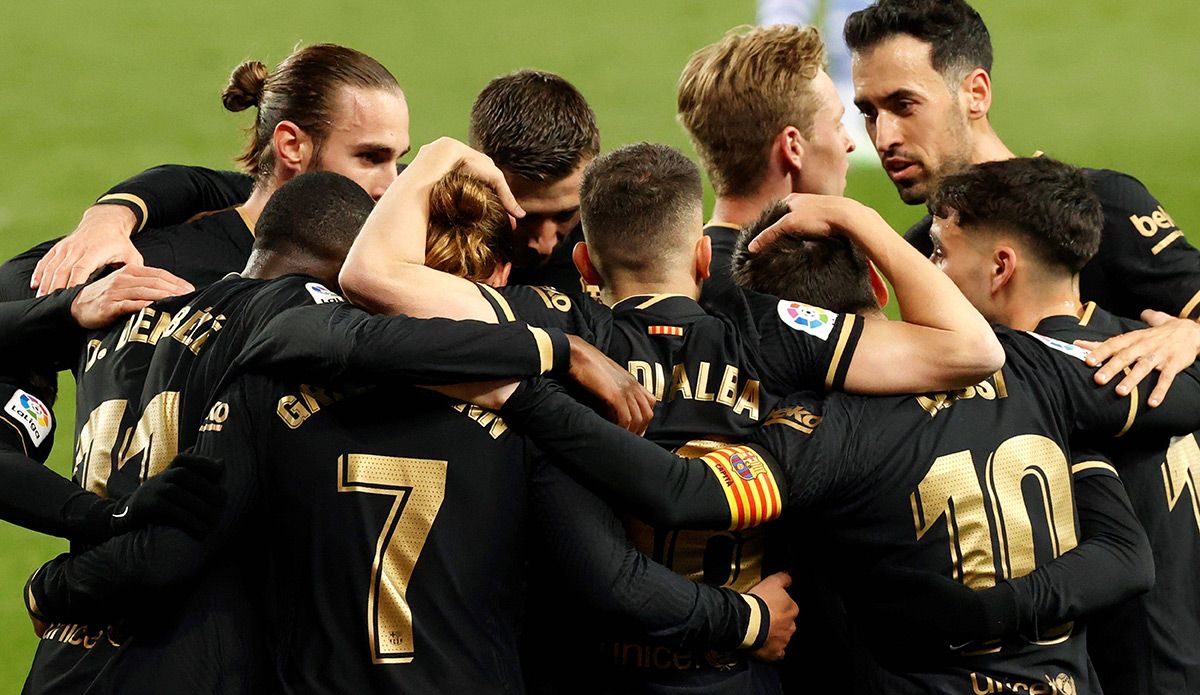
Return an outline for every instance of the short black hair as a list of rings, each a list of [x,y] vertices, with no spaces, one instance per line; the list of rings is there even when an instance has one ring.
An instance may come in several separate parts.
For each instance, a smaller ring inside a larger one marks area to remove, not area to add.
[[[934,190],[927,203],[930,213],[944,219],[951,219],[957,214],[957,224],[967,231],[1001,231],[1019,234],[1029,242],[1031,250],[1045,263],[1063,267],[1076,274],[1096,253],[1100,244],[1104,215],[1090,178],[1083,170],[1047,157],[1034,157],[983,163],[944,178]]]
[[[598,155],[600,146],[599,133],[594,113],[580,92],[569,82],[556,74],[534,70],[522,70],[492,80],[481,91],[471,108],[469,134],[470,145],[488,155],[501,169],[530,181],[556,181],[570,175],[581,162]]]
[[[347,177],[328,171],[303,173],[273,192],[255,227],[254,250],[304,254],[321,259],[339,259],[344,257],[374,206],[374,202],[362,187]]]
[[[750,253],[747,248],[750,241],[787,214],[790,208],[780,200],[767,207],[755,222],[741,231],[736,242],[731,261],[732,278],[736,284],[747,289],[821,307],[841,313],[858,313],[879,310],[879,304],[871,283],[867,260],[859,248],[843,237],[808,239],[785,235],[756,253]]]
[[[844,38],[851,51],[862,52],[898,34],[906,34],[931,45],[931,66],[944,77],[956,79],[977,68],[981,68],[991,73],[993,61],[993,50],[989,32],[979,13],[963,0],[878,0],[874,4],[849,16],[844,27]]]
[[[639,143],[617,149],[597,159],[585,170],[580,189],[583,232],[598,270],[606,274],[616,270],[643,272],[667,269],[669,256],[681,251],[692,220],[702,213],[703,193],[700,173],[697,165],[673,147],[661,144]]]

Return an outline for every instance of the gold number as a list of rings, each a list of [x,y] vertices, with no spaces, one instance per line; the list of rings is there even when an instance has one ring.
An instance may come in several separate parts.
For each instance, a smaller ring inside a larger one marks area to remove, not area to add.
[[[1056,557],[1077,546],[1073,500],[1069,468],[1065,455],[1051,439],[1037,435],[1020,435],[1003,442],[989,460],[987,467],[988,485],[995,517],[1002,575],[1009,578],[1027,575],[1036,568],[1032,525],[1021,486],[1028,477],[1038,484],[1045,517],[1048,521],[1051,557]]]
[[[985,512],[982,492],[969,450],[938,457],[911,497],[917,539],[920,539],[944,517],[949,541],[949,548],[954,578],[974,589],[988,588],[995,584],[995,572],[990,543],[990,526]]]
[[[378,538],[373,563],[368,602],[367,622],[373,662],[377,664],[410,663],[414,657],[413,618],[406,594],[413,571],[444,499],[447,471],[447,461],[356,454],[339,457],[339,492],[355,492],[394,496],[395,500]]]
[[[103,402],[94,409],[81,429],[76,448],[75,461],[76,478],[84,488],[102,496],[107,496],[107,485],[114,468],[121,470],[133,459],[141,455],[139,476],[142,481],[163,471],[178,452],[178,429],[179,393],[166,391],[156,395],[143,411],[137,423],[126,431],[117,445],[128,402],[124,399],[116,399]]]
[[[1173,510],[1186,492],[1192,508],[1198,531],[1200,531],[1200,495],[1197,490],[1197,481],[1200,477],[1200,448],[1194,435],[1190,434],[1175,439],[1168,449],[1165,462],[1161,466],[1169,512]]]
[[[985,476],[990,498],[991,519],[986,511],[984,498],[971,453],[963,451],[937,458],[911,498],[916,535],[919,540],[944,517],[948,534],[950,558],[955,579],[976,590],[994,586],[998,577],[1008,579],[1026,575],[1035,568],[1034,533],[1022,484],[1029,477],[1037,483],[1048,526],[1051,556],[1056,558],[1077,545],[1074,508],[1069,466],[1064,453],[1053,440],[1037,435],[1021,435],[1004,441],[988,459]],[[1048,638],[1063,639],[1071,633],[1070,624],[1047,632]],[[993,533],[1000,553],[999,568],[993,555]]]
[[[101,496],[107,496],[107,483],[113,468],[113,453],[120,430],[121,421],[126,407],[126,400],[109,400],[98,405],[89,415],[79,434],[75,452],[75,479],[85,489]]]

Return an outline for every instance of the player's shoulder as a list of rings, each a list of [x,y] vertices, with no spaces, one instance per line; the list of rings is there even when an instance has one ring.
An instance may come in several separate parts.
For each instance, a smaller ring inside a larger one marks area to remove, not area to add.
[[[53,441],[53,435],[56,425],[52,410],[45,402],[33,394],[13,384],[0,381],[0,403],[4,403],[0,411],[0,438],[18,448],[27,456],[42,463],[48,458]]]
[[[1090,180],[1094,191],[1105,212],[1115,212],[1123,219],[1133,212],[1152,217],[1159,204],[1145,185],[1131,174],[1110,169],[1087,168],[1083,170]]]
[[[258,311],[277,312],[291,307],[330,304],[340,304],[345,302],[344,298],[338,293],[328,288],[323,282],[312,276],[301,274],[283,276],[263,282],[254,292],[253,303]]]

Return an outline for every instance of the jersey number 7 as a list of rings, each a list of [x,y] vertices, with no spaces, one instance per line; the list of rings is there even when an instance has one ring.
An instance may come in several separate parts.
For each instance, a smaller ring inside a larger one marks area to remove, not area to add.
[[[414,657],[413,617],[407,598],[407,591],[413,571],[444,499],[447,471],[447,461],[359,454],[339,456],[338,491],[385,495],[395,498],[377,541],[368,595],[367,622],[373,664],[410,663]]]

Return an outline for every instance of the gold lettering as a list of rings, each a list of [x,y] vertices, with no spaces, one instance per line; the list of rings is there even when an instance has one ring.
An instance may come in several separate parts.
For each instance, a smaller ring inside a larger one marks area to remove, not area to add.
[[[759,419],[760,407],[760,385],[758,381],[752,379],[747,381],[733,409],[734,414],[741,414],[744,410],[747,417],[756,421]]]
[[[1190,434],[1183,437],[1175,438],[1168,449],[1165,462],[1160,466],[1169,511],[1173,511],[1179,502],[1186,494],[1192,508],[1193,514],[1198,530],[1200,530],[1200,495],[1197,490],[1197,482],[1200,478],[1200,448],[1194,435]]]
[[[696,385],[695,400],[699,401],[710,402],[714,400],[715,394],[708,390],[708,383],[711,366],[709,362],[701,361],[699,367]]]
[[[112,472],[113,454],[121,428],[121,423],[128,401],[121,399],[114,399],[102,403],[90,413],[77,438],[74,467],[74,478],[84,488],[102,497],[107,496],[107,482]]]
[[[277,410],[277,414],[289,428],[294,429],[298,428],[312,414],[303,405],[299,403],[297,398],[292,395],[285,395],[278,401]]]
[[[150,336],[149,331],[151,327],[152,319],[156,312],[150,307],[145,307],[132,318],[129,327],[128,333],[122,333],[122,339],[128,334],[128,342],[143,343],[149,343]]]
[[[627,369],[631,375],[635,377],[639,382],[647,391],[654,392],[655,388],[653,381],[653,375],[651,366],[649,362],[638,360],[633,360],[628,363]]]
[[[669,400],[673,401],[677,394],[688,400],[693,399],[691,385],[683,364],[677,364],[673,366],[672,383]]]
[[[210,329],[195,337],[188,346],[190,351],[198,355],[202,347],[207,341],[211,335],[219,331],[223,327],[224,315],[219,315],[213,319]]]
[[[166,468],[178,452],[179,392],[164,391],[158,394],[147,405],[133,430],[126,435],[126,442],[117,461],[118,470],[122,468],[135,457],[141,455],[140,478],[145,480],[156,475]]]
[[[726,365],[720,384],[716,400],[717,402],[733,408],[738,392],[737,387],[738,369],[731,365]]]

